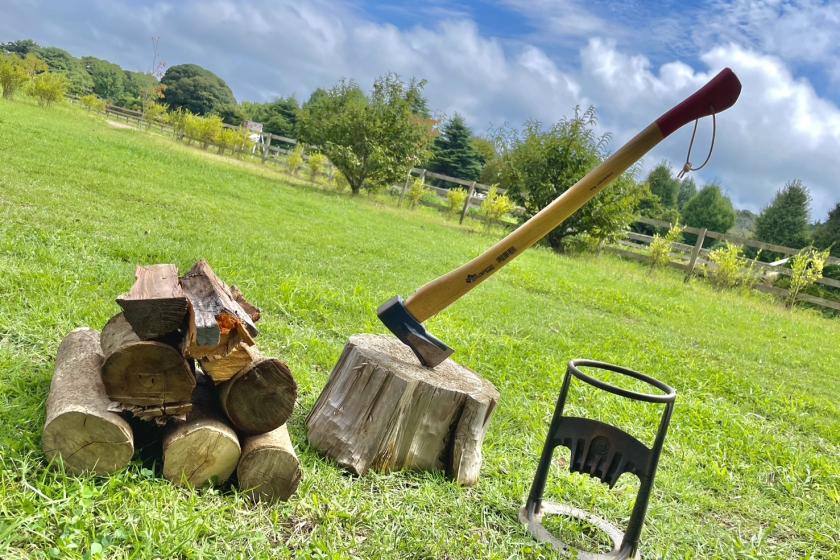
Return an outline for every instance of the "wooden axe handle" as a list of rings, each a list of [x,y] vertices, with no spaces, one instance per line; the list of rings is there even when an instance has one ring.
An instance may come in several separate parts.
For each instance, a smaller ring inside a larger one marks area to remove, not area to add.
[[[740,94],[741,84],[733,72],[727,67],[695,93],[657,119],[551,203],[491,248],[469,262],[423,286],[406,300],[406,309],[421,323],[440,312],[545,236],[607,186],[667,136],[688,122],[723,111],[734,104]]]

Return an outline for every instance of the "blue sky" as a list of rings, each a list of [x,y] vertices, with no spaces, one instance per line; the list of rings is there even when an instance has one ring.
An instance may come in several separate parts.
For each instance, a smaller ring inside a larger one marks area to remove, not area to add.
[[[759,211],[785,182],[800,177],[813,193],[812,216],[820,220],[840,199],[840,185],[834,165],[840,151],[840,3],[809,0],[606,1],[602,0],[489,0],[480,2],[324,0],[0,0],[0,41],[27,38],[66,49],[78,56],[91,55],[115,61],[127,69],[147,70],[151,63],[151,36],[160,36],[160,51],[167,64],[198,63],[214,71],[228,82],[239,100],[264,100],[292,94],[304,101],[313,89],[350,76],[367,88],[375,77],[389,71],[425,79],[431,108],[443,115],[462,114],[477,133],[504,123],[516,126],[531,118],[550,124],[570,114],[576,105],[597,107],[601,132],[611,132],[614,149],[674,103],[686,96],[725,66],[733,67],[745,86],[739,104],[719,117],[718,138],[711,163],[695,177],[701,182],[719,182],[738,207]],[[683,162],[690,132],[684,129],[665,141],[641,163],[640,174],[666,159],[677,169]],[[708,123],[701,123],[700,152],[709,138]]]

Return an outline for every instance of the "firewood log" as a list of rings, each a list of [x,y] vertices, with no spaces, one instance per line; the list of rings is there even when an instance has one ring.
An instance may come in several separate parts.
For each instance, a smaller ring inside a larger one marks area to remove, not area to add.
[[[163,476],[174,483],[196,487],[209,484],[214,485],[222,484],[230,478],[238,463],[241,449],[237,435],[225,420],[220,410],[212,382],[201,375],[193,394],[192,410],[187,416],[186,421],[170,425],[163,438]]]
[[[188,355],[201,358],[202,348],[214,348],[223,342],[222,336],[228,333],[238,325],[244,326],[250,336],[256,336],[258,332],[251,317],[234,298],[229,287],[215,275],[207,262],[203,260],[197,263],[185,276],[180,279],[181,285],[190,303],[190,310]]]
[[[117,314],[103,328],[101,339],[102,350],[105,356],[102,372],[102,378],[107,392],[110,398],[123,404],[144,407],[162,407],[189,402],[195,385],[195,377],[188,363],[177,348],[161,342],[140,340],[122,314]]]
[[[127,422],[117,414],[109,411],[110,402],[101,378],[102,355],[100,348],[100,338],[97,332],[88,328],[80,328],[72,331],[64,338],[57,353],[55,369],[46,405],[46,421],[43,433],[42,446],[47,459],[61,458],[67,471],[73,473],[88,471],[100,474],[112,473],[126,466],[131,459],[134,449],[132,430]]]
[[[300,463],[290,440],[286,423],[268,433],[243,437],[242,453],[237,469],[237,476],[240,488],[257,500],[267,501],[286,500],[294,493],[301,479]]]
[[[225,347],[224,352],[218,355],[209,355],[200,359],[199,362],[203,371],[216,383],[221,383],[230,379],[236,374],[244,369],[260,356],[255,346],[252,346],[241,340],[232,348]]]
[[[117,302],[123,310],[125,318],[139,338],[145,340],[160,338],[177,331],[185,326],[188,309],[188,301],[180,285],[176,266],[172,264],[159,264],[148,266],[138,266],[135,273],[136,280],[130,291],[118,298]]]
[[[297,395],[297,385],[287,365],[279,360],[257,354],[257,358],[248,366],[235,375],[232,379],[219,386],[219,396],[222,408],[233,425],[244,434],[258,434],[270,432],[286,422],[291,415]]]
[[[261,317],[261,310],[257,307],[249,302],[241,291],[236,285],[230,286],[231,293],[234,299],[251,318],[254,323],[258,322]]]
[[[350,338],[325,387],[307,418],[308,440],[315,448],[356,474],[363,474],[369,469],[384,471],[405,469],[420,470],[444,470],[454,481],[471,486],[477,481],[482,460],[481,446],[499,395],[495,387],[472,371],[449,359],[432,369],[423,367],[408,347],[393,336],[355,335]]]

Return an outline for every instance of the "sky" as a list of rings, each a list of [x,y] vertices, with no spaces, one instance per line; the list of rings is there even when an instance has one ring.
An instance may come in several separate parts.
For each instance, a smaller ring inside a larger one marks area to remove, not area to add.
[[[532,118],[549,125],[573,114],[576,106],[597,108],[599,132],[610,133],[613,150],[725,67],[732,67],[744,85],[737,105],[718,116],[716,140],[711,162],[694,176],[699,183],[719,183],[738,208],[760,211],[787,181],[800,178],[812,192],[812,218],[821,221],[840,199],[840,176],[835,168],[840,156],[840,3],[805,0],[719,1],[489,0],[485,1],[263,0],[0,0],[0,42],[25,38],[66,49],[76,56],[90,55],[116,62],[126,69],[148,71],[152,65],[152,37],[159,37],[159,53],[167,64],[197,63],[217,73],[231,86],[238,100],[265,101],[292,94],[304,102],[316,87],[329,87],[342,78],[352,78],[368,89],[376,77],[387,72],[425,79],[430,108],[439,115],[461,114],[477,134],[502,125],[517,126]],[[685,161],[690,135],[690,125],[664,141],[641,162],[640,176],[665,159],[677,170]],[[711,122],[701,120],[692,162],[702,162],[709,147]]]

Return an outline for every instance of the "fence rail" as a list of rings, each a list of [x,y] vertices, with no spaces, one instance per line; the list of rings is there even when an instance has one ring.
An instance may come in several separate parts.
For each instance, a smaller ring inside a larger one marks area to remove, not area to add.
[[[766,283],[778,276],[792,276],[792,271],[784,265],[789,261],[789,257],[796,254],[802,250],[707,230],[703,228],[684,227],[684,232],[698,235],[694,245],[677,242],[671,243],[671,259],[669,266],[684,271],[686,280],[690,279],[699,264],[709,269],[715,265],[708,259],[711,250],[703,247],[706,238],[722,240],[739,245],[752,247],[772,252],[784,254],[788,257],[769,264],[758,260],[752,260],[751,265],[761,269],[765,282],[758,282],[753,289],[776,295],[787,296],[789,291]],[[653,236],[631,231],[627,231],[625,239],[619,241],[617,246],[610,247],[611,251],[623,257],[647,263],[651,263],[651,257],[644,253],[653,240]],[[840,311],[840,302],[800,292],[795,299],[835,310]],[[672,224],[664,221],[641,217],[635,222],[662,228],[670,228]],[[824,277],[817,280],[817,284],[831,288],[840,289],[840,280]],[[828,264],[840,264],[840,259],[829,256]]]

